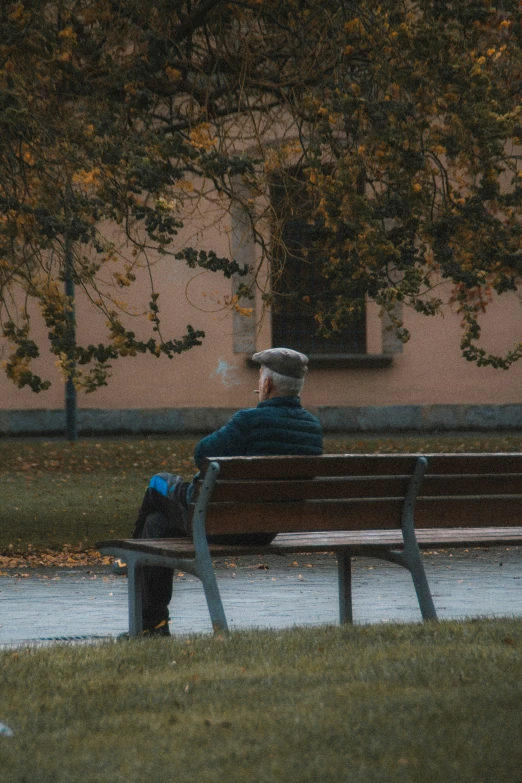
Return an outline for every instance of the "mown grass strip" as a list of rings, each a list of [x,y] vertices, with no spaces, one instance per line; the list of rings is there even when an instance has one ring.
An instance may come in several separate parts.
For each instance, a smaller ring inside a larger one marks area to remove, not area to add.
[[[433,783],[519,780],[522,766],[522,620],[482,621],[391,626],[332,627],[239,633],[228,638],[158,639],[84,647],[61,645],[48,649],[27,648],[0,652],[1,720],[15,732],[12,738],[0,738],[3,777],[11,782],[139,783],[145,780],[212,783],[337,782],[423,781]]]

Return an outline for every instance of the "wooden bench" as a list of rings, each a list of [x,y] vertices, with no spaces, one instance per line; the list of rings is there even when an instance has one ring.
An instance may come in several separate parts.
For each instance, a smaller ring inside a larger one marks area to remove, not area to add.
[[[419,549],[431,548],[513,545],[522,544],[522,453],[512,454],[356,455],[325,455],[318,457],[229,457],[206,460],[197,500],[191,510],[192,538],[157,540],[107,540],[95,545],[104,553],[127,562],[129,598],[129,634],[141,633],[141,570],[144,565],[163,566],[197,575],[202,582],[214,631],[227,632],[227,624],[211,559],[257,554],[335,551],[338,562],[340,622],[352,622],[351,577],[352,556],[377,557],[400,565],[410,570],[423,619],[435,620],[437,616]],[[233,534],[257,531],[279,533],[273,542],[267,546],[208,545],[206,534]]]

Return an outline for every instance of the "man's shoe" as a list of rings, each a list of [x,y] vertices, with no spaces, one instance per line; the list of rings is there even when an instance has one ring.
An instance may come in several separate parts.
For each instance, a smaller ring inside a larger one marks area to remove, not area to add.
[[[169,625],[167,620],[163,620],[155,626],[150,628],[144,628],[142,632],[142,636],[170,636],[170,632]]]
[[[127,574],[127,564],[120,559],[116,559],[112,565],[112,573],[123,576]]]
[[[170,632],[169,625],[167,620],[163,620],[155,626],[142,629],[141,638],[147,638],[157,636],[170,637]],[[120,640],[127,640],[131,637],[128,632],[124,632],[126,633],[119,634],[117,638]]]

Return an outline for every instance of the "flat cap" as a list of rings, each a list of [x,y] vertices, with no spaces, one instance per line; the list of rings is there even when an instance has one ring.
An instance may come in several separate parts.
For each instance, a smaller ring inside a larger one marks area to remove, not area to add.
[[[253,361],[267,367],[277,373],[294,378],[304,378],[307,371],[308,357],[301,353],[292,349],[281,347],[269,349],[255,353],[252,357]]]

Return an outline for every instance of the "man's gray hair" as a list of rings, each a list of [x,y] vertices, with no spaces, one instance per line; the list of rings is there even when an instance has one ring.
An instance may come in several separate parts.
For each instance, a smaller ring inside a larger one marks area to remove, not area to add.
[[[265,378],[270,378],[279,396],[300,396],[304,382],[304,378],[296,378],[278,373],[263,365],[262,369],[261,380]]]

